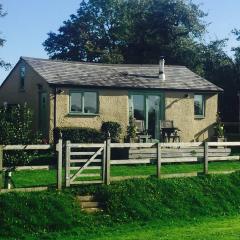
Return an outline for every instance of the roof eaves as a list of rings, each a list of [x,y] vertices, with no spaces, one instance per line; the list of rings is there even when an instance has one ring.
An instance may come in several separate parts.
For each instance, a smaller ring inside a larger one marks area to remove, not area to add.
[[[180,89],[172,88],[155,88],[137,87],[129,87],[109,86],[100,86],[88,85],[70,84],[53,83],[49,83],[49,86],[52,87],[60,87],[79,88],[90,88],[109,89],[123,89],[127,90],[129,89],[134,90],[132,89],[141,90],[160,91],[179,91],[184,92],[182,91],[189,92],[201,92],[208,93],[206,92],[213,93],[217,93],[224,92],[224,90],[218,87],[219,88],[213,89],[186,89],[178,88]]]

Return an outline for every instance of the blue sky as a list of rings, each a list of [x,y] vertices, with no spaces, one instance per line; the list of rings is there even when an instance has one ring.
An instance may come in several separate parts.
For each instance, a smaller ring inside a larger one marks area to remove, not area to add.
[[[1,58],[9,62],[13,65],[17,62],[20,56],[27,56],[47,58],[47,55],[43,48],[42,44],[47,37],[47,33],[50,31],[56,31],[61,26],[63,21],[68,19],[70,14],[75,13],[79,6],[81,0],[0,0],[4,8],[9,14],[5,17],[0,19],[0,24],[1,36],[7,40],[7,41],[4,47],[0,49],[0,54]],[[239,13],[240,5],[240,0],[193,0],[194,3],[202,3],[201,8],[209,14],[205,21],[211,23],[208,29],[209,33],[205,36],[207,41],[212,40],[219,39],[227,37],[231,38],[229,44],[227,51],[230,52],[231,46],[235,46],[236,44],[230,33],[233,28],[240,28],[240,17]],[[4,80],[8,73],[8,72],[0,68],[0,83]]]

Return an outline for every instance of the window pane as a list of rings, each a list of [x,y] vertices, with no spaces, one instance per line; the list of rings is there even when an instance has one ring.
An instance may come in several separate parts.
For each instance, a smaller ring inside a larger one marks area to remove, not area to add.
[[[194,114],[197,116],[203,116],[204,114],[204,106],[203,99],[203,95],[195,95],[194,98]]]
[[[25,66],[21,66],[20,69],[20,88],[23,89],[25,84],[25,73],[26,69],[25,71]]]
[[[142,120],[146,119],[144,117],[144,96],[142,95],[134,95],[132,96],[133,102],[133,114],[135,119],[138,120]]]
[[[82,94],[80,93],[71,93],[71,99],[70,103],[71,101],[71,106],[70,111],[73,112],[82,112]]]
[[[95,92],[85,92],[84,95],[84,113],[97,113],[97,93]]]

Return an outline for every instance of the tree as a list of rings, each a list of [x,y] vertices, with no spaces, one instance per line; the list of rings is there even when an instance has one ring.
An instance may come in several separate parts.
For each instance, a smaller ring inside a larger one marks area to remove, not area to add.
[[[57,33],[50,32],[47,39],[43,44],[51,59],[77,60],[95,62],[118,63],[156,63],[161,55],[169,56],[168,62],[171,63],[179,62],[179,60],[173,57],[176,51],[182,51],[181,47],[186,47],[181,43],[184,41],[193,42],[195,38],[199,38],[205,30],[205,24],[202,20],[206,14],[200,10],[198,5],[193,4],[191,1],[175,0],[89,0],[88,2],[82,1],[76,15],[71,15],[69,20],[65,21]]]
[[[8,69],[10,66],[10,64],[5,62],[4,60],[0,58],[0,67],[5,67],[3,68]],[[5,13],[4,11],[1,3],[0,5],[0,17],[4,17],[6,15],[6,11]],[[6,40],[2,38],[0,38],[0,47],[3,47]]]

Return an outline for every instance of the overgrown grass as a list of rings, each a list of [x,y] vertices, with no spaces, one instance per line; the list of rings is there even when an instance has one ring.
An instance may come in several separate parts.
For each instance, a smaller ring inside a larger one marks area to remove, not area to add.
[[[11,236],[20,238],[28,234],[34,234],[35,239],[67,239],[69,235],[74,239],[89,239],[99,237],[99,233],[102,233],[102,240],[106,233],[122,226],[143,225],[157,221],[159,226],[169,224],[174,228],[183,219],[191,222],[195,219],[203,218],[204,217],[208,218],[240,214],[240,190],[239,186],[240,178],[240,172],[229,175],[206,176],[190,178],[157,180],[156,178],[130,180],[116,183],[108,186],[101,185],[89,187],[87,186],[66,190],[62,193],[55,192],[2,194],[0,197],[0,234],[2,237]],[[93,215],[89,215],[81,212],[74,199],[75,194],[90,194],[95,194],[101,200],[106,202],[106,208],[104,213]],[[125,233],[127,234],[131,237],[130,228]]]
[[[13,173],[13,181],[16,187],[28,187],[39,186],[56,185],[56,170],[30,170],[28,171],[21,171]],[[156,165],[119,166],[118,166],[111,166],[111,176],[125,176],[148,175],[152,175],[152,176],[156,175]],[[197,172],[203,172],[203,164],[199,163],[187,164],[179,163],[181,164],[174,164],[162,165],[161,171],[163,174],[174,173],[187,173],[196,171]],[[209,163],[209,170],[212,171],[237,170],[240,170],[240,161],[229,161],[227,162],[213,162]],[[96,170],[88,170],[83,172],[93,173],[97,171]],[[81,178],[83,180],[87,179]]]

